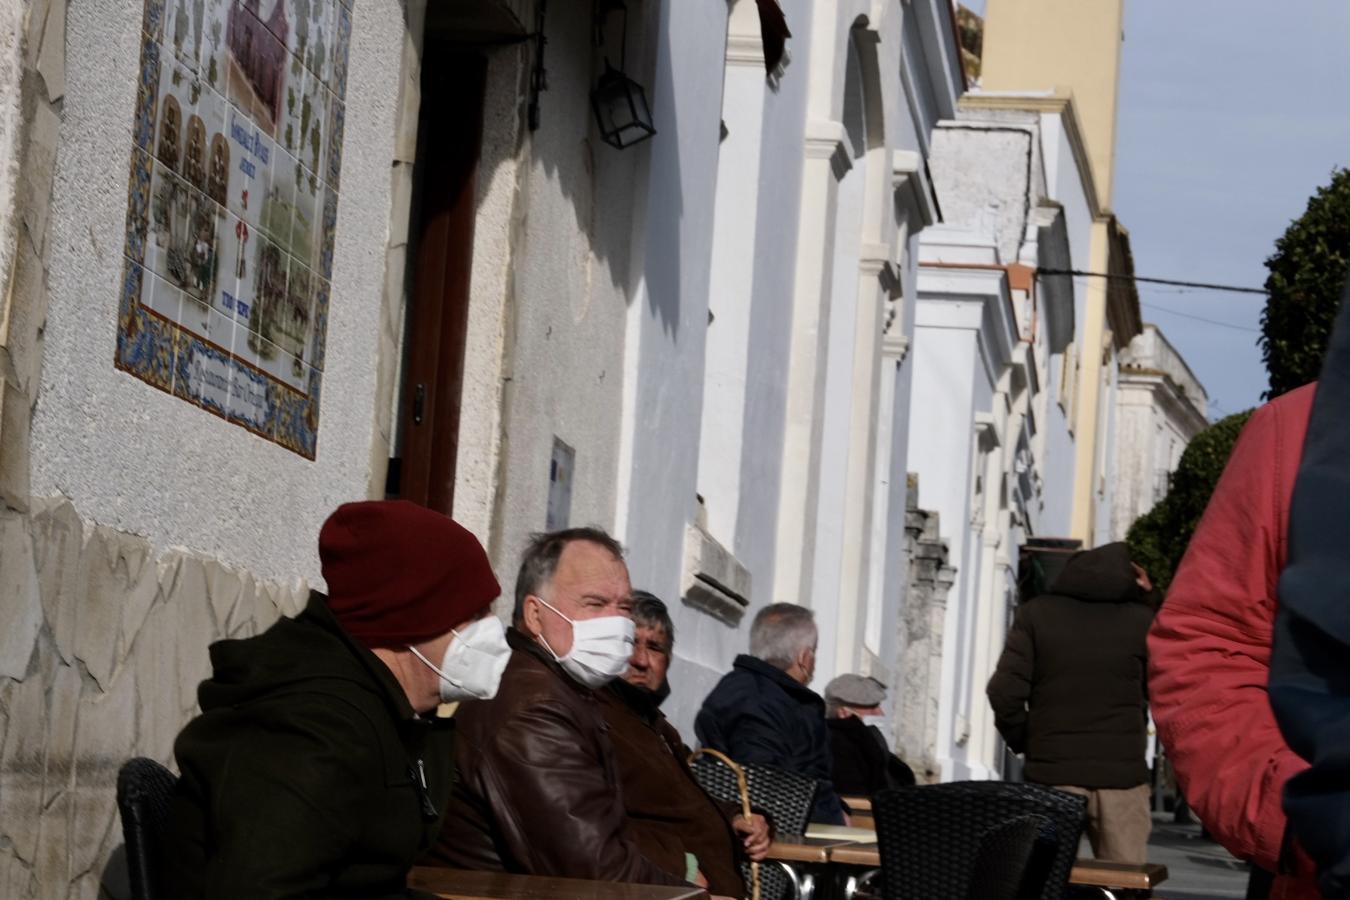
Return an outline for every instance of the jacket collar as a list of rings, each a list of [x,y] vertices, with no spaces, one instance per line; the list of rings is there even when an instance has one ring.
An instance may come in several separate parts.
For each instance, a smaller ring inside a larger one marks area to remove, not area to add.
[[[374,686],[399,722],[417,723],[426,721],[413,710],[405,692],[388,667],[372,651],[355,641],[340,625],[328,606],[326,596],[318,591],[311,591],[310,598],[302,615],[321,628],[335,635],[349,650],[371,677]]]
[[[513,625],[506,630],[507,643],[516,654],[521,654],[533,662],[544,667],[572,689],[583,695],[594,695],[591,689],[579,683],[566,673],[545,647],[527,633]]]
[[[803,703],[823,704],[822,698],[808,687],[801,684],[776,667],[755,657],[741,653],[734,662],[734,668],[742,670],[774,682],[797,701]]]
[[[621,678],[617,678],[607,686],[622,703],[649,724],[655,723],[661,716],[659,707],[664,695],[631,684]]]

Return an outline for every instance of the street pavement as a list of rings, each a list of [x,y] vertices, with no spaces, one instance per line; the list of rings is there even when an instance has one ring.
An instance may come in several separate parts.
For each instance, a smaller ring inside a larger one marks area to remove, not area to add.
[[[1248,865],[1233,857],[1219,845],[1201,835],[1199,824],[1180,825],[1173,822],[1171,813],[1154,815],[1154,827],[1149,844],[1149,861],[1166,865],[1170,876],[1154,893],[1163,900],[1227,900],[1231,898],[1244,898],[1248,876]]]

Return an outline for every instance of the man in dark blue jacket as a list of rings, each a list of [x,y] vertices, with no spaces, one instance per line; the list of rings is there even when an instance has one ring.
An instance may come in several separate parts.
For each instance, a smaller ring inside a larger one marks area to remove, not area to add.
[[[1291,830],[1285,840],[1297,839],[1315,861],[1324,898],[1350,898],[1350,664],[1350,556],[1347,552],[1346,525],[1350,508],[1350,285],[1347,281],[1340,312],[1317,387],[1292,500],[1288,528],[1288,562],[1278,581],[1279,601],[1272,652],[1269,688],[1270,703],[1289,746],[1312,765],[1287,783],[1283,802]]]
[[[779,603],[766,606],[755,616],[750,635],[750,655],[738,655],[732,672],[725,675],[705,700],[694,725],[701,746],[722,751],[739,763],[766,764],[813,778],[818,784],[811,820],[818,823],[843,824],[843,807],[831,781],[831,752],[823,699],[807,687],[814,674],[818,634],[811,610],[793,604]]]

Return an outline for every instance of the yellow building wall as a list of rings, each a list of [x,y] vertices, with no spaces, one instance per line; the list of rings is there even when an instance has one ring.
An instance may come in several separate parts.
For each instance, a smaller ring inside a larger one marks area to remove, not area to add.
[[[1109,271],[1108,225],[1111,213],[1124,0],[987,0],[980,85],[983,91],[1028,93],[1066,91],[1072,94],[1095,184],[1099,214],[1093,226],[1089,258],[1074,263],[1093,272]],[[1088,282],[1077,377],[1077,405],[1074,429],[1076,441],[1071,536],[1082,540],[1086,546],[1094,546],[1101,413],[1100,390],[1105,359],[1107,280],[1091,278]]]
[[[1077,106],[1098,189],[1100,206],[1110,210],[1111,204],[1116,134],[1116,115],[1123,19],[1123,0],[988,0],[985,17],[981,85],[984,91],[1044,92],[1060,87],[1071,90]]]

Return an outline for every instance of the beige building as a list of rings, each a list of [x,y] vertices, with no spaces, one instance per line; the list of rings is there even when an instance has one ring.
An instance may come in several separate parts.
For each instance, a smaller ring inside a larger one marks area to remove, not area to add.
[[[1096,196],[1087,272],[1132,275],[1127,232],[1116,222],[1112,209],[1116,126],[1124,0],[1083,3],[1076,0],[988,0],[985,22],[981,86],[995,104],[999,94],[1072,96],[1077,111]],[[1076,382],[1073,421],[1076,451],[1070,536],[1092,546],[1105,540],[1109,532],[1113,397],[1118,354],[1140,329],[1137,296],[1130,282],[1116,284],[1105,278],[1089,276],[1086,302],[1081,312],[1082,336],[1072,353]]]

